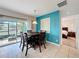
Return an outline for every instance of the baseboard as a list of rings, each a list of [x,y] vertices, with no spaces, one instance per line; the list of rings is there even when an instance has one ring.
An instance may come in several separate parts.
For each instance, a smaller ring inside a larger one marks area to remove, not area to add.
[[[60,46],[60,44],[58,44],[48,41],[45,42],[58,46]]]
[[[9,44],[7,44],[0,46],[1,47],[3,47],[14,44],[21,42],[19,40],[18,42],[14,42]]]

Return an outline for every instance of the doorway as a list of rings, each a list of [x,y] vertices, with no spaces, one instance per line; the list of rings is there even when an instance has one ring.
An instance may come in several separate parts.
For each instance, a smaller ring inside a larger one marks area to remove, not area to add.
[[[67,17],[65,17],[61,19],[62,31],[62,45],[64,45],[72,47],[72,48],[76,48],[76,28],[75,21],[75,17],[71,16]]]

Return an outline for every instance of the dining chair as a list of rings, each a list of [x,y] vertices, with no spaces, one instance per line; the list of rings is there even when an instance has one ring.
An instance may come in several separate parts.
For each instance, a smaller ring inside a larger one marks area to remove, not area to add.
[[[41,53],[41,46],[44,45],[44,47],[46,50],[45,41],[46,32],[41,32],[37,35],[32,36],[35,37],[32,39],[35,39],[35,50],[37,45],[38,46]]]
[[[24,39],[23,34],[23,32],[20,32],[21,42],[20,41],[20,46],[19,46],[20,48],[22,44]]]
[[[23,37],[23,41],[22,46],[22,50],[23,52],[24,48],[27,44],[28,37],[26,32],[25,34],[24,32]]]
[[[46,48],[45,44],[46,42],[45,38],[46,36],[46,31],[44,32],[40,32],[39,39],[39,45],[42,45],[40,46],[44,45],[45,50]],[[41,53],[41,50],[40,51]]]
[[[24,33],[24,39],[22,49],[23,52],[25,45],[26,47],[26,51],[25,56],[27,56],[28,49],[30,48],[34,48],[35,46],[35,37],[33,36],[28,37],[27,33]]]
[[[41,51],[41,46],[39,38],[39,34],[35,35],[34,35],[32,39],[35,41],[34,49],[36,49],[37,45],[39,47],[40,53]]]

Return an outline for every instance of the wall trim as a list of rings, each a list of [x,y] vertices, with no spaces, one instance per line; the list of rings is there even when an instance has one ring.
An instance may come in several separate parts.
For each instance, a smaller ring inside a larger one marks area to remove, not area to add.
[[[48,41],[45,42],[52,44],[56,46],[60,46],[60,44],[58,44]]]
[[[51,11],[47,13],[37,16],[36,17],[36,18],[47,15],[48,14],[56,12],[59,12],[59,10],[54,10],[56,11]]]

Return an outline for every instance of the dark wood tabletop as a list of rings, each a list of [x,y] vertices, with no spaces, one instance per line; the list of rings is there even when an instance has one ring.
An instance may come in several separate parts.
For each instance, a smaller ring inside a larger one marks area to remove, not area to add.
[[[27,35],[30,36],[35,35],[39,35],[41,33],[37,32],[28,32]]]

